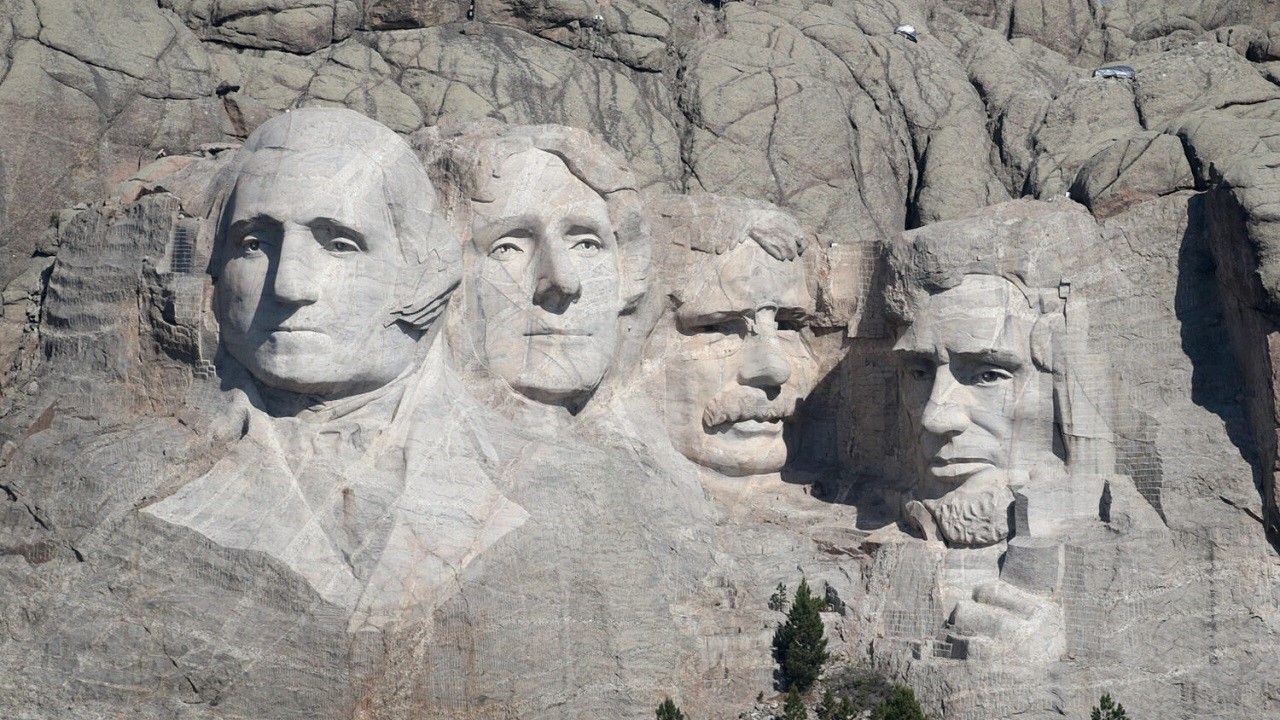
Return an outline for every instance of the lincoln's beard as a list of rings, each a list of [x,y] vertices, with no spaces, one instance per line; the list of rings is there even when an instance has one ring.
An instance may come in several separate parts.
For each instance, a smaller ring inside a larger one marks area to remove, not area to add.
[[[1009,533],[1008,518],[1008,509],[1014,498],[1006,483],[999,483],[976,489],[961,487],[935,500],[924,500],[923,503],[933,517],[940,533],[948,545],[981,546],[990,545],[1006,539]]]

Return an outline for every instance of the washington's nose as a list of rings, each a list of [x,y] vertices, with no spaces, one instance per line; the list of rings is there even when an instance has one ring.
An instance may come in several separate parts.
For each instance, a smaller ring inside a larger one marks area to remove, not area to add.
[[[773,336],[754,335],[746,339],[747,346],[744,350],[744,355],[738,369],[738,381],[743,385],[765,388],[767,392],[771,388],[778,389],[791,378],[791,367],[785,356],[779,349]]]
[[[319,297],[320,287],[324,280],[319,269],[313,264],[311,255],[319,249],[313,238],[307,232],[304,237],[299,237],[300,233],[286,231],[281,243],[272,281],[272,290],[277,299],[288,304],[304,305],[316,302]]]
[[[581,296],[581,282],[570,258],[564,248],[546,247],[540,257],[534,295],[534,303],[552,312],[562,312]]]
[[[967,428],[970,422],[966,402],[964,386],[955,379],[948,364],[937,367],[929,399],[921,416],[921,423],[924,430],[933,434],[947,436],[959,434]]]

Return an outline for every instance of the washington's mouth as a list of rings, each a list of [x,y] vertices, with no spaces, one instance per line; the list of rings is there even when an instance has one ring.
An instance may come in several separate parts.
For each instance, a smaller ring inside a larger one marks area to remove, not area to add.
[[[979,457],[936,457],[931,460],[929,465],[931,474],[937,477],[964,477],[994,466],[991,460]]]

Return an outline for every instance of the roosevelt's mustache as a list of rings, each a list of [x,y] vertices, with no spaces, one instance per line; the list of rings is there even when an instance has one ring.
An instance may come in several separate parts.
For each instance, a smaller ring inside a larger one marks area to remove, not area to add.
[[[718,395],[710,401],[703,414],[704,427],[711,428],[724,424],[751,420],[763,422],[770,422],[790,419],[796,415],[802,400],[793,393],[782,392],[772,399],[755,396],[732,393]]]

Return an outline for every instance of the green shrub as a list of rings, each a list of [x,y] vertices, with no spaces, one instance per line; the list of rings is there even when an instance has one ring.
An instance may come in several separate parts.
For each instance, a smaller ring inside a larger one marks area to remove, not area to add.
[[[889,697],[874,708],[871,715],[872,720],[927,720],[911,689],[900,685],[895,687]]]
[[[656,713],[656,720],[685,720],[685,716],[682,712],[668,696],[657,708]]]
[[[784,702],[782,720],[808,720],[808,713],[804,703],[797,689],[793,686],[786,696]]]
[[[1098,705],[1093,708],[1091,714],[1091,720],[1128,720],[1127,714],[1122,705],[1114,702],[1109,693],[1104,693],[1101,697]]]

